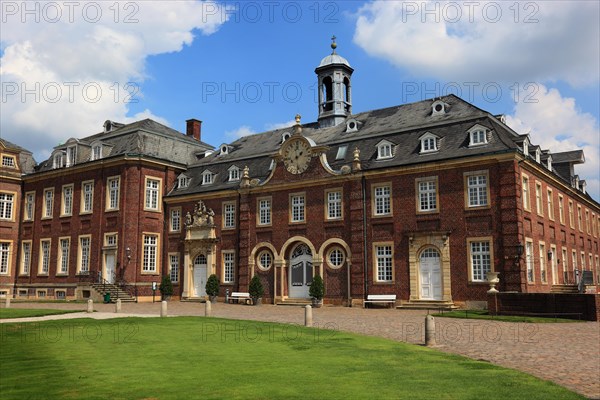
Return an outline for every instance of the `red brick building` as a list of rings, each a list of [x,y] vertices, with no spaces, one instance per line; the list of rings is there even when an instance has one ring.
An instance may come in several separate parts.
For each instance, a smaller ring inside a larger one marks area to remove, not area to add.
[[[22,175],[32,171],[35,165],[32,153],[4,139],[0,139],[0,296],[5,296],[12,293],[17,262],[16,252],[19,247],[19,234],[22,190]]]
[[[322,275],[326,288],[325,303],[358,304],[369,294],[395,294],[401,306],[477,306],[485,303],[489,272],[499,272],[499,290],[525,292],[549,292],[579,281],[585,270],[593,273],[587,291],[597,291],[599,278],[600,205],[586,193],[585,182],[575,174],[574,166],[585,161],[581,151],[550,154],[531,143],[532,138],[514,132],[500,118],[451,95],[404,105],[352,114],[351,65],[334,51],[316,69],[319,88],[318,122],[301,124],[299,116],[295,126],[247,136],[214,150],[200,141],[200,121],[189,120],[187,136],[149,120],[123,126],[106,121],[104,132],[57,147],[50,159],[40,164],[34,173],[24,176],[22,192],[26,211],[28,195],[33,194],[33,211],[23,213],[15,287],[15,294],[42,297],[86,297],[93,281],[115,282],[134,291],[140,299],[149,299],[152,283],[169,273],[180,299],[204,299],[206,278],[214,272],[220,279],[220,297],[231,291],[247,291],[250,278],[258,274],[265,288],[264,301],[276,303],[305,300],[314,275]]]

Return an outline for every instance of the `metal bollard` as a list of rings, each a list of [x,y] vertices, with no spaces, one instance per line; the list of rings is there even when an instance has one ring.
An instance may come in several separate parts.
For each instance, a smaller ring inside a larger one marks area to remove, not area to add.
[[[206,301],[205,304],[205,316],[207,317],[211,317],[212,315],[212,306],[210,301]]]
[[[425,319],[425,345],[428,346],[435,346],[436,344],[435,325],[435,321],[433,316],[429,315],[427,315]]]
[[[311,305],[306,305],[305,308],[305,326],[310,327],[314,326],[313,325],[313,322],[312,309]]]
[[[5,308],[10,308],[11,302],[10,296],[9,298],[7,294],[7,296],[5,300]]]
[[[161,303],[161,309],[160,316],[163,317],[167,317],[167,301],[164,301],[164,299]]]
[[[121,303],[121,299],[117,299],[116,303],[115,304],[115,313],[117,313],[121,312],[121,308],[122,304]]]
[[[90,298],[87,302],[87,313],[93,313],[93,300],[91,299]]]

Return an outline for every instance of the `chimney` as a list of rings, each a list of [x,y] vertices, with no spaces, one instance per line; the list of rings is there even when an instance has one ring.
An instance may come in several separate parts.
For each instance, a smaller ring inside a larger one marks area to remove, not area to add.
[[[186,129],[186,135],[192,137],[198,141],[202,140],[201,139],[201,127],[202,121],[195,119],[190,119],[186,121],[187,126]]]

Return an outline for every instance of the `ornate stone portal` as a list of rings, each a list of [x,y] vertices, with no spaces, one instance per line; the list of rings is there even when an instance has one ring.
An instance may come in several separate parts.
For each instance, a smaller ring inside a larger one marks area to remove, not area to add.
[[[209,275],[216,273],[216,245],[217,241],[214,220],[214,213],[212,209],[206,207],[203,201],[198,201],[194,208],[193,213],[187,212],[185,219],[185,229],[186,233],[184,243],[184,277],[182,298],[187,299],[203,299],[206,297],[205,290],[205,284]]]

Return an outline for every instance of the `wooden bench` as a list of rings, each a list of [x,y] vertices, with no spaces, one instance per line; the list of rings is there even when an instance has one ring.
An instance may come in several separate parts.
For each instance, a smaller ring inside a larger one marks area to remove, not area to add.
[[[247,292],[232,292],[229,296],[228,300],[230,303],[234,300],[239,303],[240,300],[244,300],[245,304],[250,304],[251,302],[251,298],[249,293]]]
[[[393,307],[394,306],[395,306],[396,299],[396,295],[395,294],[391,295],[369,295],[367,296],[367,300],[363,300],[363,308],[365,308],[367,303],[391,303]]]

